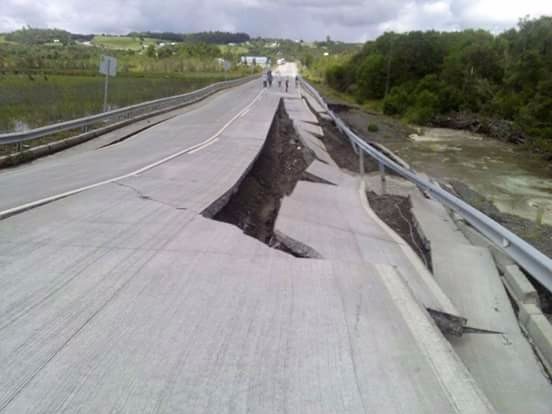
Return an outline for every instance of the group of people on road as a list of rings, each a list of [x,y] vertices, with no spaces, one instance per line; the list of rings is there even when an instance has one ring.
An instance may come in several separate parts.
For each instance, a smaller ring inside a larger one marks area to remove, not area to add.
[[[273,79],[273,75],[271,70],[270,69],[263,73],[263,87],[272,87]],[[285,88],[285,92],[287,93],[289,89],[289,85],[290,81],[289,77],[285,77],[285,79],[283,82],[281,76],[278,72],[277,77],[278,88],[282,89],[282,83],[284,84]],[[299,79],[297,75],[295,77],[295,86],[297,89],[298,85]]]

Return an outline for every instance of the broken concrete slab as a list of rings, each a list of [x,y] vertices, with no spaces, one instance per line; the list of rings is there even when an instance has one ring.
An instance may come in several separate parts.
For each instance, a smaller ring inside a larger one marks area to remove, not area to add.
[[[343,179],[343,174],[338,167],[333,166],[314,160],[308,168],[307,167],[306,173],[319,178],[327,182],[331,183],[335,185],[339,184]]]
[[[318,120],[314,114],[310,111],[301,98],[285,98],[283,100],[285,109],[288,114],[290,118],[296,121],[303,121],[315,124],[317,124]]]
[[[299,120],[295,120],[293,121],[294,127],[298,130],[300,130],[308,132],[316,136],[316,137],[320,137],[324,135],[324,132],[322,128],[318,125],[313,123],[305,122]]]
[[[452,345],[483,390],[500,413],[547,413],[552,405],[552,395],[550,387],[528,342],[521,332],[506,292],[489,251],[484,248],[459,244],[451,244],[441,243],[433,246],[432,256],[435,279],[450,298],[461,314],[467,318],[469,326],[501,332],[503,334],[473,334],[465,335],[461,338],[450,338]]]
[[[317,138],[308,132],[303,130],[296,130],[297,134],[303,145],[311,150],[315,158],[319,160],[328,165],[337,167],[337,165],[333,159],[332,159],[323,143]],[[305,160],[310,163],[312,160],[311,158],[310,160]]]
[[[385,193],[405,197],[409,197],[411,193],[417,189],[416,185],[406,180],[388,175],[385,176]],[[381,177],[379,172],[372,172],[374,173],[369,173],[364,176],[365,186],[367,191],[371,191],[379,195],[383,195],[384,194],[381,183]]]
[[[393,232],[385,226],[367,206],[362,207],[361,192],[358,188],[359,180],[352,177],[346,177],[338,187],[308,182],[299,182],[292,194],[284,199],[275,226],[275,232],[288,237],[310,247],[324,258],[335,260],[388,264],[396,266],[416,295],[418,299],[428,307],[452,314],[459,314],[440,289],[427,269],[407,244],[395,234],[396,238],[392,237]]]
[[[552,373],[552,325],[547,317],[542,312],[542,311],[538,305],[530,303],[526,304],[521,303],[519,306],[519,311],[518,316],[522,329],[529,337],[531,342],[546,368],[549,375]]]
[[[308,107],[309,107],[315,112],[317,116],[327,121],[332,121],[331,117],[328,113],[325,108],[323,108],[317,100],[308,93],[302,91],[302,95]]]
[[[504,280],[506,286],[511,294],[518,303],[529,304],[538,304],[539,299],[537,291],[527,278],[521,271],[517,265],[509,265],[505,267]]]
[[[427,240],[429,240],[431,245],[436,244],[445,243],[470,244],[456,225],[444,207],[436,201],[427,198],[417,189],[411,193],[412,214],[415,218],[419,228]]]
[[[457,226],[471,243],[472,244],[477,246],[486,247],[492,253],[495,263],[499,270],[503,273],[506,271],[506,266],[515,265],[515,262],[500,248],[468,224],[462,221],[455,220]]]

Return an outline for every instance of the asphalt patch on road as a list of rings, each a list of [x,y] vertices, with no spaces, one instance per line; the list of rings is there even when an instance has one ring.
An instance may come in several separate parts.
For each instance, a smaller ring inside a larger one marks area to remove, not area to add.
[[[219,212],[213,216],[214,220],[233,224],[242,229],[244,233],[259,240],[268,245],[298,257],[303,257],[294,253],[278,242],[274,234],[274,225],[284,196],[291,194],[298,181],[305,178],[305,171],[308,167],[304,154],[311,151],[302,145],[282,104],[280,104],[265,144],[254,164],[239,186],[237,190]]]

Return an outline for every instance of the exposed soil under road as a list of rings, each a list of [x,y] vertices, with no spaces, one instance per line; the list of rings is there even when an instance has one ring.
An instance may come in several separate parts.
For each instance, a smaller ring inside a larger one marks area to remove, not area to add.
[[[368,190],[367,195],[371,207],[380,218],[404,240],[405,240],[421,259],[429,270],[432,271],[431,252],[427,249],[414,224],[414,219],[411,210],[411,203],[408,198],[396,195],[379,195]]]
[[[259,156],[248,174],[241,183],[237,191],[230,199],[226,206],[212,218],[235,225],[243,230],[245,234],[256,238],[266,244],[286,251],[276,240],[273,233],[274,225],[281,203],[281,199],[292,192],[297,182],[304,177],[304,173],[308,166],[305,160],[304,151],[310,151],[303,147],[284,108],[282,103],[277,112],[266,142]]]
[[[359,156],[355,154],[349,141],[336,127],[332,122],[319,118],[319,122],[324,131],[325,135],[320,138],[324,144],[329,154],[340,168],[359,174]],[[378,167],[377,163],[369,157],[365,157],[364,163],[366,172],[377,171]]]
[[[274,120],[266,142],[259,156],[237,190],[231,197],[226,205],[213,218],[217,220],[236,225],[249,235],[272,247],[277,248],[293,255],[297,255],[278,242],[274,234],[274,226],[283,196],[291,194],[298,180],[324,182],[316,177],[310,176],[304,171],[309,167],[305,159],[311,159],[315,156],[308,149],[303,147],[283,106],[280,105]],[[405,240],[421,258],[424,263],[431,269],[431,253],[426,250],[414,224],[409,200],[404,197],[388,195],[380,196],[374,193],[368,193],[368,198],[371,206],[379,217]],[[325,133],[322,139],[330,155],[340,168],[358,173],[359,159],[354,152],[348,139],[329,121],[318,119]],[[377,171],[377,164],[367,156],[365,162],[365,172]]]

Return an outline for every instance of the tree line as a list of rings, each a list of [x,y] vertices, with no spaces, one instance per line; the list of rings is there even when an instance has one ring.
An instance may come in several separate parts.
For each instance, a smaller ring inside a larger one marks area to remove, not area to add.
[[[244,43],[250,40],[250,36],[246,33],[236,33],[215,31],[192,33],[156,32],[151,32],[131,32],[126,36],[141,38],[151,38],[163,41],[174,42],[204,43],[213,44]],[[49,29],[33,28],[29,26],[6,34],[5,39],[11,42],[15,42],[28,45],[37,45],[51,43],[56,40],[63,44],[69,44],[76,41],[90,41],[94,38],[94,34],[74,34],[64,30],[58,29]]]
[[[244,43],[250,40],[250,36],[246,33],[236,33],[215,31],[192,33],[184,34],[186,33],[162,32],[151,32],[132,32],[127,35],[131,37],[148,38],[174,42],[198,42],[210,44]]]
[[[344,63],[334,65],[326,70],[325,80],[333,88],[352,95],[360,102],[371,100],[382,100],[383,111],[387,114],[400,116],[411,122],[429,124],[440,115],[455,113],[470,113],[498,119],[508,120],[529,137],[531,146],[552,155],[552,17],[542,17],[538,19],[521,19],[518,26],[499,35],[495,35],[483,30],[466,30],[457,32],[417,31],[402,34],[387,33],[365,44],[361,51]]]

